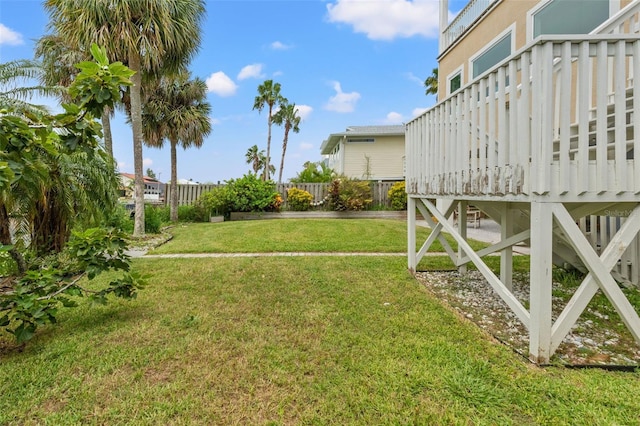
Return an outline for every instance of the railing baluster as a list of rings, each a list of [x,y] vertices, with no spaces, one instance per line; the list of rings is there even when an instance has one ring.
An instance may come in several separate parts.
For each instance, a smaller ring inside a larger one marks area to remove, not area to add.
[[[608,45],[606,41],[601,41],[597,44],[596,55],[596,83],[595,87],[596,93],[596,189],[598,193],[602,193],[606,191],[608,186],[607,162],[607,99],[608,77],[608,62],[607,49]]]
[[[591,90],[590,75],[590,71],[592,66],[589,56],[589,42],[585,41],[579,45],[577,71],[578,75],[577,90],[577,107],[578,129],[578,152],[576,157],[578,170],[577,192],[579,195],[585,193],[589,187],[589,110],[591,106],[590,94]]]
[[[570,171],[570,159],[569,155],[570,147],[570,134],[571,108],[570,104],[572,91],[571,86],[572,75],[571,50],[571,42],[565,42],[562,46],[561,68],[560,85],[554,89],[560,94],[560,123],[559,121],[560,129],[559,160],[560,165],[559,188],[560,194],[566,194],[570,189]]]
[[[614,138],[615,136],[614,145],[616,166],[615,168],[616,176],[615,189],[618,194],[626,191],[628,187],[627,176],[627,163],[626,159],[627,155],[626,135],[627,131],[626,124],[626,72],[625,68],[626,58],[625,54],[626,50],[626,42],[622,40],[616,43],[615,47],[614,70],[614,108],[614,119],[615,127]]]

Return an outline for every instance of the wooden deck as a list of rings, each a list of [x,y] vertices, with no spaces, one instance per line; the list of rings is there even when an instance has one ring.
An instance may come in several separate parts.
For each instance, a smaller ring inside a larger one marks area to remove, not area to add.
[[[640,345],[640,318],[615,281],[639,282],[640,181],[640,96],[635,96],[634,82],[640,81],[640,39],[638,35],[640,7],[636,2],[596,34],[575,36],[546,36],[540,37],[406,125],[407,190],[409,197],[408,267],[413,271],[432,243],[438,239],[461,272],[470,261],[485,277],[488,283],[530,331],[530,358],[537,362],[546,363],[596,292],[601,291],[607,296],[636,340]],[[559,317],[552,320],[552,265],[570,264],[586,273],[585,279]],[[473,204],[501,225],[501,242],[475,253],[466,242],[468,204]],[[526,241],[531,247],[531,299],[527,309],[511,293],[513,245]],[[417,251],[415,228],[419,215],[431,225],[433,232]],[[483,255],[501,253],[500,277],[482,261]],[[450,232],[459,245],[457,252],[448,246],[441,231]],[[453,211],[460,212],[457,226],[453,225]]]

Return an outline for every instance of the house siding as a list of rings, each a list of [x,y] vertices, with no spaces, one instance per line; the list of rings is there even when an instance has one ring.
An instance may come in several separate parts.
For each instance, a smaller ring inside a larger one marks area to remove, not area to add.
[[[349,177],[361,179],[380,180],[397,179],[402,180],[404,175],[404,166],[403,161],[405,149],[405,143],[404,136],[375,136],[375,142],[362,142],[354,143],[344,142],[348,147],[344,150],[343,173]],[[369,167],[370,173],[367,177],[367,156],[369,159]]]
[[[503,0],[483,19],[454,45],[439,58],[439,65],[438,100],[444,100],[448,95],[447,90],[448,84],[447,77],[462,66],[462,87],[470,82],[470,58],[486,48],[488,43],[503,33],[506,29],[515,24],[512,36],[515,40],[514,52],[523,47],[527,42],[527,12],[542,2],[539,0]],[[622,8],[628,5],[631,0],[623,0],[618,3],[613,0],[614,9]]]

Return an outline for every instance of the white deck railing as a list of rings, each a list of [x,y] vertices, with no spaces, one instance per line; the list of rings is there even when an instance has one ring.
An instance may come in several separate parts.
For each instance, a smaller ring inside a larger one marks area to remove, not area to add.
[[[634,96],[633,83],[640,78],[640,38],[632,35],[547,36],[538,39],[432,108],[408,123],[406,130],[407,190],[410,194],[441,196],[511,196],[521,198],[537,195],[578,199],[586,194],[612,194],[617,198],[640,193],[640,167],[634,167],[635,152],[640,153],[640,115],[633,112],[640,109],[640,97]]]
[[[488,10],[490,6],[499,1],[500,0],[471,0],[458,14],[442,33],[444,43],[442,47],[442,51],[446,50],[453,43],[472,25]]]

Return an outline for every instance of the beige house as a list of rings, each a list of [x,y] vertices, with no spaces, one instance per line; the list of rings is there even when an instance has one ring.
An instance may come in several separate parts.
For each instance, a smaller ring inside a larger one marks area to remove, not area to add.
[[[640,346],[640,316],[620,288],[619,282],[640,285],[640,110],[640,96],[635,96],[634,83],[640,81],[640,0],[472,0],[450,21],[447,0],[440,0],[440,25],[438,103],[406,124],[406,185],[408,196],[408,267],[414,271],[434,240],[440,239],[452,261],[463,272],[470,262],[482,273],[489,285],[529,331],[529,357],[536,362],[547,363],[597,292],[604,293]],[[466,210],[470,203],[501,225],[501,241],[476,253],[466,241]],[[570,265],[585,273],[584,280],[559,315],[553,315],[553,265]],[[512,291],[513,245],[523,243],[531,246],[529,301],[520,300]],[[417,219],[427,221],[434,230],[422,246],[417,240]],[[484,263],[483,256],[500,252],[500,271],[496,273]],[[457,251],[447,245],[440,232],[446,231],[457,241]],[[449,220],[457,209],[460,219],[455,227]]]
[[[338,173],[352,178],[368,180],[396,181],[404,179],[405,143],[405,125],[382,125],[380,126],[352,126],[347,128],[345,132],[332,134],[321,144],[321,154],[327,158],[328,166]]]

